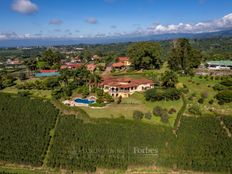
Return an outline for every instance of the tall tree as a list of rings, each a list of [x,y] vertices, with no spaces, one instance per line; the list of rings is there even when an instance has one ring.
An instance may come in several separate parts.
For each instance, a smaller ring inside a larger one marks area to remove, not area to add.
[[[44,52],[42,58],[43,56],[43,60],[47,62],[49,66],[59,65],[61,60],[63,57],[63,55],[62,54],[58,52],[54,52],[53,50],[49,49],[48,50]]]
[[[181,71],[186,74],[187,74],[192,71],[190,70],[199,66],[202,60],[202,56],[200,51],[196,50],[193,49],[187,39],[179,39],[175,41],[174,41],[172,50],[171,51],[168,62],[170,69],[176,71]]]
[[[161,48],[159,44],[160,43],[148,42],[140,42],[133,44],[128,47],[128,55],[132,64],[132,65],[136,70],[145,69],[158,69],[160,68],[162,64],[161,58]]]
[[[166,71],[162,76],[162,85],[165,87],[170,88],[168,87],[172,88],[175,87],[176,83],[178,83],[178,77],[176,73],[172,71]]]

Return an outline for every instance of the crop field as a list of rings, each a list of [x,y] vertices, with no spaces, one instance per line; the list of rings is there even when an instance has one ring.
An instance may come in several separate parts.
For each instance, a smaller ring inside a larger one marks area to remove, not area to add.
[[[150,124],[144,121],[136,121],[124,118],[102,118],[94,119],[88,118],[87,122],[80,119],[80,115],[72,116],[60,116],[55,129],[54,127],[58,112],[49,102],[36,99],[31,99],[14,95],[0,94],[0,119],[2,124],[0,128],[0,160],[7,163],[20,164],[34,166],[42,166],[51,136],[53,136],[53,140],[46,156],[46,167],[55,170],[90,171],[95,171],[102,168],[111,169],[115,169],[124,171],[131,166],[153,166],[174,168],[186,170],[227,172],[231,170],[232,162],[232,140],[225,131],[220,123],[220,118],[211,116],[193,117],[185,116],[181,119],[179,128],[177,131],[177,138],[173,133],[171,127],[160,124]],[[222,117],[225,125],[231,131],[231,117]],[[87,113],[78,110],[79,114]],[[141,102],[138,94],[137,102]],[[11,173],[24,173],[15,171]],[[129,102],[129,98],[123,102]],[[8,172],[6,169],[2,171]]]
[[[50,137],[50,130],[53,128],[58,112],[49,102],[35,99],[30,100],[29,98],[18,97],[18,96],[4,94],[0,93],[0,120],[1,124],[0,129],[0,160],[10,163],[14,163],[30,165],[35,166],[41,166],[44,156],[46,152]]]
[[[173,149],[170,151],[170,155],[168,159],[165,159],[165,163],[170,162],[171,167],[174,163],[176,167],[181,168],[187,170],[187,169],[199,171],[214,171],[227,172],[229,173],[232,169],[232,139],[227,134],[225,130],[221,127],[219,119],[214,117],[210,117],[204,116],[206,117],[193,118],[195,117],[184,117],[181,122],[181,125],[177,133],[177,138],[173,145]]]
[[[130,165],[146,165],[153,164],[159,156],[166,152],[164,150],[166,143],[170,143],[174,138],[170,128],[162,126],[157,126],[121,119],[99,119],[98,121],[90,123],[85,123],[73,116],[74,117],[62,117],[58,125],[53,146],[52,146],[48,165],[53,168],[61,168],[75,170],[94,171],[98,168],[115,168],[126,169]],[[137,149],[146,149],[146,148],[154,150],[148,154],[141,152],[137,152]]]

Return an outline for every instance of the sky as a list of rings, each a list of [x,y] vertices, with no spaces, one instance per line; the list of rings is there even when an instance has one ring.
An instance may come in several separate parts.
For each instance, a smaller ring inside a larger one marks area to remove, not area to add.
[[[171,33],[196,33],[217,31],[232,28],[232,0],[0,0],[0,40],[21,39],[37,39],[60,38],[91,38],[106,37],[151,35]]]

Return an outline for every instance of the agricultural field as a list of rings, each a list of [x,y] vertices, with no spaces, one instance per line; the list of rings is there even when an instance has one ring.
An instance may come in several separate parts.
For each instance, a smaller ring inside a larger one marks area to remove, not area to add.
[[[155,126],[148,124],[121,119],[99,119],[89,123],[85,123],[74,116],[70,116],[68,117],[62,117],[59,122],[56,132],[54,142],[49,157],[48,165],[53,168],[60,168],[73,170],[94,171],[98,168],[108,168],[127,169],[128,165],[150,165],[154,163],[159,156],[163,156],[165,147],[165,143],[166,145],[175,139],[170,128],[163,126]],[[152,153],[137,152],[136,149],[145,149],[143,148],[153,149]]]
[[[120,168],[123,170],[127,169],[129,165],[153,165],[186,170],[207,171],[215,171],[226,172],[230,170],[232,153],[231,145],[232,141],[228,136],[220,124],[220,120],[214,117],[203,116],[197,119],[193,117],[183,117],[181,121],[181,125],[177,132],[177,137],[175,137],[170,128],[164,126],[152,125],[144,123],[121,119],[99,119],[89,123],[84,123],[75,116],[62,117],[57,128],[55,139],[51,152],[48,165],[53,168],[60,168],[74,170],[94,171],[98,168]],[[132,149],[137,148],[153,148],[157,150],[158,154],[138,154]]]
[[[54,125],[58,112],[48,101],[44,101],[36,99],[30,99],[26,97],[19,97],[15,95],[9,95],[0,93],[0,120],[1,124],[0,131],[0,160],[9,163],[13,163],[29,165],[36,166],[41,166],[43,162],[44,157],[46,153],[50,138],[50,132]]]
[[[232,145],[231,147],[232,140],[225,131],[220,124],[220,119],[215,117],[203,116],[205,117],[194,118],[196,117],[183,117],[181,121],[181,125],[177,133],[177,138],[173,145],[168,159],[164,159],[164,164],[170,162],[170,167],[174,164],[179,168],[185,169],[185,170],[189,169],[199,171],[215,171],[226,172],[230,173],[232,169]]]
[[[230,170],[232,152],[231,145],[232,141],[220,123],[221,119],[214,116],[207,116],[203,114],[200,118],[192,117],[184,114],[180,121],[180,126],[176,133],[177,137],[173,134],[172,127],[173,125],[161,123],[155,116],[150,120],[137,121],[125,118],[110,117],[106,118],[97,117],[91,118],[85,110],[73,108],[68,115],[59,117],[55,128],[55,122],[58,112],[49,102],[12,95],[1,94],[0,104],[2,112],[0,113],[1,119],[4,124],[1,127],[1,141],[7,143],[1,143],[0,148],[5,150],[0,150],[2,159],[0,160],[9,163],[13,163],[36,166],[42,166],[51,171],[50,173],[59,173],[60,170],[81,172],[84,171],[98,171],[103,168],[108,170],[112,169],[121,170],[120,174],[126,171],[141,171],[142,169],[134,168],[130,166],[145,166],[149,167],[156,166],[149,171],[159,171],[159,168],[166,167],[170,169],[176,169],[203,171],[211,171],[226,172]],[[157,104],[167,107],[172,107],[176,103],[168,102],[154,102],[146,103],[142,94],[136,93],[135,95],[122,101],[121,106],[133,103],[138,105],[146,104],[147,109],[151,109]],[[224,116],[223,120],[228,129],[231,130],[231,117]],[[3,172],[28,174],[32,172],[21,170],[6,170]],[[68,106],[62,106],[56,101],[52,104],[61,110],[66,110]],[[144,149],[150,149],[151,151],[147,153]],[[179,106],[181,108],[183,104],[181,100]],[[39,170],[35,173],[45,173]],[[71,116],[72,113],[77,113],[75,116]],[[50,141],[50,136],[54,138]],[[82,120],[84,117],[89,119]],[[51,144],[48,148],[49,141]]]

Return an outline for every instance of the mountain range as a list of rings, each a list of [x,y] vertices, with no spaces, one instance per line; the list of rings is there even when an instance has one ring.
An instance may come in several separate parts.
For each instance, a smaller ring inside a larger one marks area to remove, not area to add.
[[[222,37],[232,37],[232,29],[228,29],[230,30],[225,30],[213,32],[197,33],[177,33],[163,34],[157,35],[135,36],[127,36],[109,37],[89,38],[69,39],[65,38],[61,39],[22,39],[4,40],[0,40],[0,47],[14,47],[33,46],[46,46],[65,45],[69,45],[82,44],[80,43],[87,44],[105,44],[114,43],[127,42],[148,41],[169,40],[177,39],[178,38],[199,39]]]

